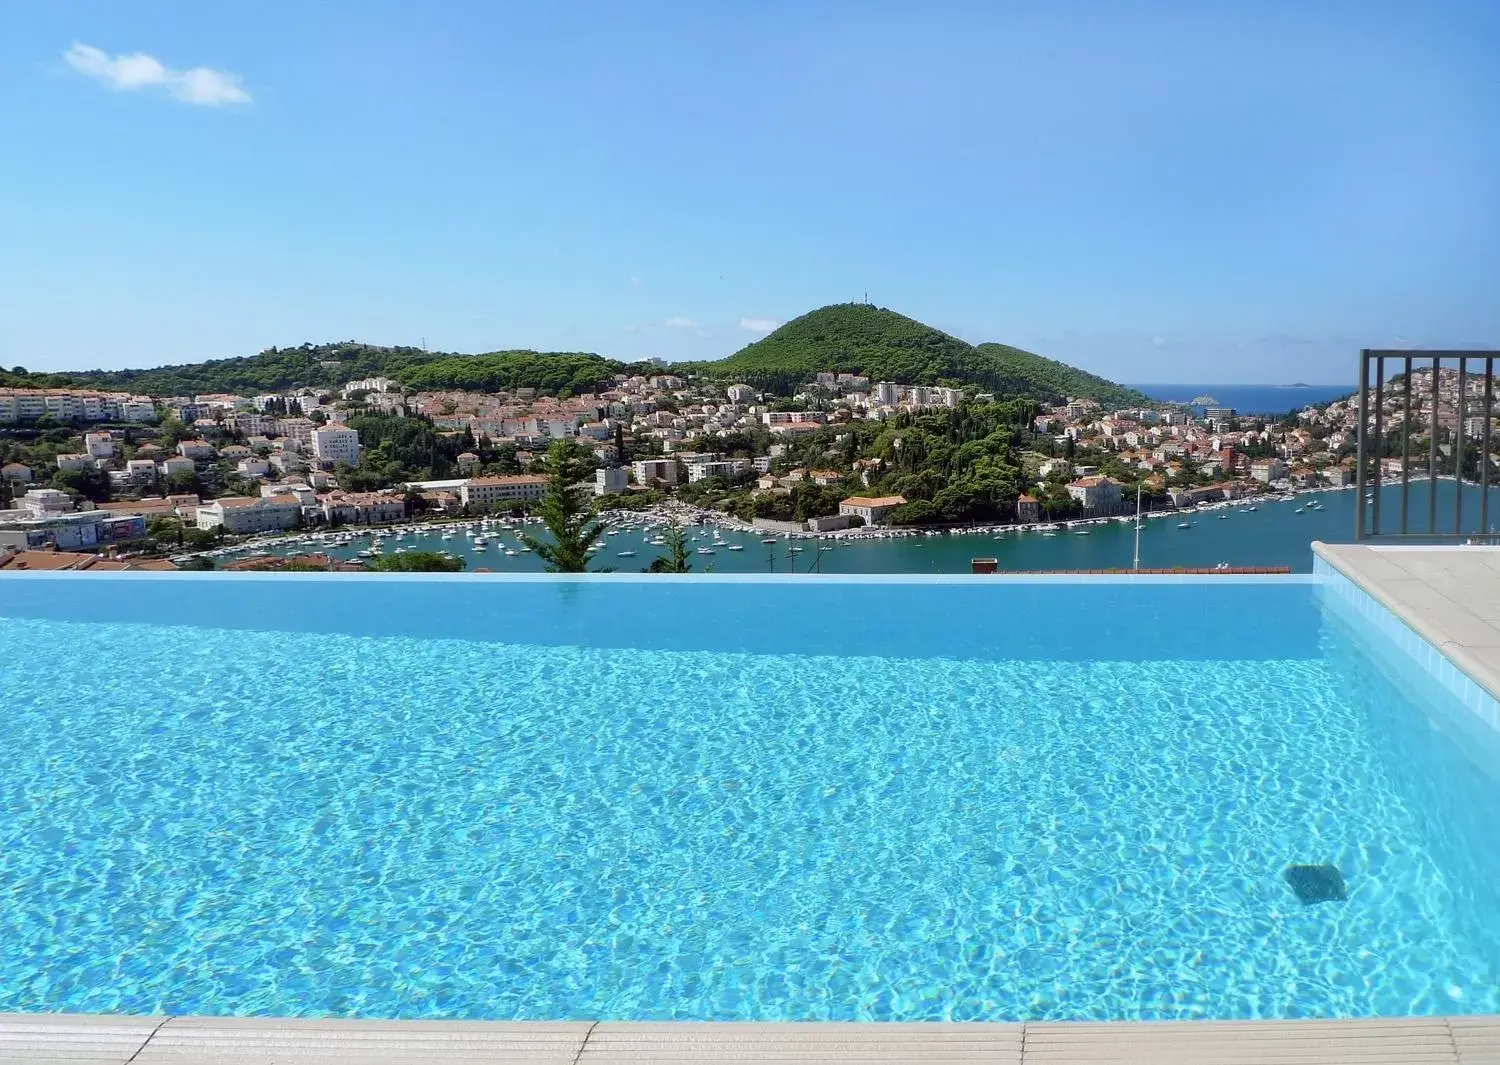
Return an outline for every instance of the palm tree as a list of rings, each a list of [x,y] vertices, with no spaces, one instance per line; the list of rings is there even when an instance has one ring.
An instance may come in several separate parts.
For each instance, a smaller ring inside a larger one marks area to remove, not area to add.
[[[546,470],[549,482],[537,511],[551,537],[550,543],[523,533],[521,540],[544,561],[548,572],[561,573],[582,573],[588,571],[588,550],[604,532],[604,526],[594,520],[595,513],[592,504],[581,503],[571,486],[582,473],[571,442],[558,440],[552,443],[547,453]]]
[[[682,526],[675,522],[670,523],[664,535],[668,554],[654,559],[648,568],[648,572],[657,573],[689,573],[692,568],[687,546],[687,538]]]

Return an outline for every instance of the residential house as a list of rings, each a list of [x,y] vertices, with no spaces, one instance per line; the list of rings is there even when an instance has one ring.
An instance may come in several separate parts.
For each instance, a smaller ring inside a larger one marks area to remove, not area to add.
[[[270,465],[267,459],[253,455],[241,459],[236,465],[237,472],[242,476],[250,478],[258,478],[267,476],[270,470]]]
[[[1121,503],[1120,484],[1109,477],[1096,475],[1082,477],[1070,483],[1067,487],[1068,494],[1081,505],[1086,512],[1093,514],[1108,514],[1119,510]]]
[[[162,461],[159,468],[162,476],[169,477],[179,474],[191,474],[195,472],[195,464],[192,459],[181,455],[167,457]]]
[[[205,440],[195,439],[191,440],[183,440],[178,443],[178,454],[195,462],[212,460],[216,453],[214,446]]]
[[[891,511],[905,504],[906,500],[902,496],[870,497],[853,496],[841,501],[839,508],[839,514],[860,518],[865,526],[881,525],[885,523]]]

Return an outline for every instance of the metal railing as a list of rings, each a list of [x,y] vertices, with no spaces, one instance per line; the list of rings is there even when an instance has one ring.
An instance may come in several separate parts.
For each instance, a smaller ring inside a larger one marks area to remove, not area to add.
[[[1356,475],[1356,540],[1399,539],[1460,542],[1500,538],[1490,527],[1491,425],[1494,415],[1494,370],[1499,351],[1424,351],[1364,349],[1360,357]],[[1382,509],[1387,489],[1397,489],[1395,522]],[[1453,484],[1453,502],[1439,505],[1440,485]],[[1412,487],[1425,485],[1425,498],[1413,514]],[[1465,496],[1475,494],[1467,485],[1477,489],[1477,509],[1465,513]],[[1466,422],[1479,421],[1478,432],[1466,432]],[[1426,444],[1413,455],[1413,440]],[[1413,462],[1425,465],[1415,478]]]

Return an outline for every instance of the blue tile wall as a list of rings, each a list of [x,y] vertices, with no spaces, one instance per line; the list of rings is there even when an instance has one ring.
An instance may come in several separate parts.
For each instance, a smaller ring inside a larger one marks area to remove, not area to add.
[[[1486,689],[1472,679],[1440,650],[1413,629],[1398,616],[1320,557],[1314,557],[1314,576],[1320,595],[1346,619],[1362,626],[1367,631],[1404,656],[1465,708],[1493,729],[1500,730],[1500,702]]]

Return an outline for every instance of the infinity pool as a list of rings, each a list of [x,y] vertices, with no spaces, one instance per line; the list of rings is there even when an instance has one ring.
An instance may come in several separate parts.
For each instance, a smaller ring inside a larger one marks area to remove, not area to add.
[[[1500,1011],[1500,799],[1493,734],[1305,579],[1176,581],[927,579],[545,579],[57,574],[0,578],[0,1011],[526,1019],[987,1020],[1410,1015]],[[1346,899],[1303,903],[1284,874],[1291,865],[1336,866]]]

